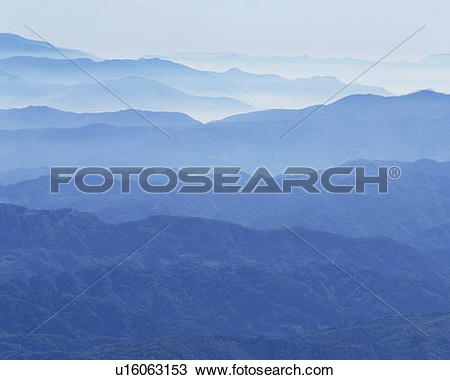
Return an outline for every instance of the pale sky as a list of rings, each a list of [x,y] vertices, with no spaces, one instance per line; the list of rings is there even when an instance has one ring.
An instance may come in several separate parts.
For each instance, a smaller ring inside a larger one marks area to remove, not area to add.
[[[415,60],[433,53],[450,52],[449,26],[450,2],[446,0],[415,1],[411,0],[346,1],[322,0],[278,0],[274,1],[258,0],[81,0],[74,1],[35,0],[2,1],[0,8],[0,32],[10,32],[36,39],[25,27],[26,23],[53,43],[59,46],[79,49],[104,58],[138,57],[150,54],[167,54],[179,52],[236,52],[256,54],[287,55],[307,54],[319,57],[353,57],[377,59],[398,43],[423,25],[428,25],[423,31],[391,56],[391,60]]]

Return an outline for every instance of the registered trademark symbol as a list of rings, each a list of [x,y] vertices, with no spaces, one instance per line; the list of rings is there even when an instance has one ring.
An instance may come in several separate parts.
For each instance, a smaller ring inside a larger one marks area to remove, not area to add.
[[[394,166],[389,169],[389,176],[393,179],[399,178],[401,174],[401,169],[399,167],[395,166]]]

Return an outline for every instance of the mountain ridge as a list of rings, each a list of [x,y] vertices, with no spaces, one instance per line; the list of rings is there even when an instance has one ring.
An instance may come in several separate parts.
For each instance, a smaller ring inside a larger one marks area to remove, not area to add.
[[[54,58],[65,59],[64,57],[45,41],[34,40],[23,37],[17,34],[9,33],[0,33],[0,59],[16,56],[30,56]],[[93,56],[79,50],[62,48],[57,48],[72,58],[79,58],[83,57],[88,58],[93,58]]]
[[[13,130],[17,129],[60,128],[67,128],[82,127],[89,124],[102,123],[120,127],[137,126],[149,125],[145,120],[132,109],[108,112],[78,112],[64,111],[56,108],[45,106],[28,106],[22,108],[0,109],[0,129]],[[177,112],[150,111],[139,109],[137,111],[143,114],[151,120],[153,119],[162,126],[169,126],[174,124],[180,127],[198,127],[204,124],[194,119],[185,113]]]

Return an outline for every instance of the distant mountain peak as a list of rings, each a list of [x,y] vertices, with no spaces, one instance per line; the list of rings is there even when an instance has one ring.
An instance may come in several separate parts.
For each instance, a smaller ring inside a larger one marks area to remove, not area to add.
[[[234,67],[229,69],[225,72],[228,73],[244,73],[244,71],[239,69],[240,68]]]
[[[405,95],[411,97],[430,98],[436,99],[441,98],[449,98],[449,96],[448,95],[441,92],[435,91],[431,89],[424,89]]]

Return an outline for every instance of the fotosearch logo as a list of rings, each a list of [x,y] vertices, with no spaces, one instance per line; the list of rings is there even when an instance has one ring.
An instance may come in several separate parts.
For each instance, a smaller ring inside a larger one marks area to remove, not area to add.
[[[259,167],[249,176],[243,172],[243,167],[230,166],[226,167],[214,167],[208,166],[186,167],[177,170],[167,167],[97,167],[51,167],[50,193],[55,194],[60,193],[62,184],[66,186],[72,182],[78,191],[89,194],[98,194],[105,193],[113,188],[115,181],[120,181],[121,193],[128,195],[131,191],[131,181],[136,180],[141,190],[148,193],[168,193],[172,192],[196,194],[207,193],[228,194],[232,193],[251,194],[291,194],[295,188],[299,188],[310,194],[325,192],[338,194],[365,193],[366,185],[376,185],[380,194],[388,194],[388,185],[389,179],[400,178],[401,171],[399,167],[377,167],[377,175],[366,175],[366,168],[361,166],[341,166],[331,167],[321,171],[307,167],[287,167],[281,176],[274,177],[267,167]]]

